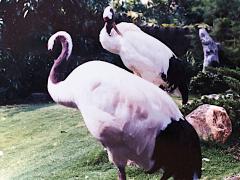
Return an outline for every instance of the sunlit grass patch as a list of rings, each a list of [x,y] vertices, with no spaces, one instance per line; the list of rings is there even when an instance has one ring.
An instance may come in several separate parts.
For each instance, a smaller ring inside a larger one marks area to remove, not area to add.
[[[4,106],[0,107],[0,151],[3,153],[0,157],[0,179],[6,180],[9,179],[85,179],[93,180],[115,180],[117,172],[116,168],[108,162],[108,157],[101,144],[96,141],[89,133],[84,124],[83,120],[79,111],[52,104],[40,104],[36,105],[24,105]],[[211,161],[203,161],[203,179],[220,179],[225,176],[229,176],[240,172],[240,165],[235,159],[222,148],[209,144],[204,144],[202,147],[204,157]],[[136,167],[128,167],[127,170],[128,179],[135,180],[152,180],[160,178],[160,173],[150,174],[145,174],[144,171]]]

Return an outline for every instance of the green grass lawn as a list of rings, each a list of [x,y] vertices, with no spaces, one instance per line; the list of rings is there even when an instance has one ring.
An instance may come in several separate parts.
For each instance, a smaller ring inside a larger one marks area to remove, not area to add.
[[[116,168],[108,162],[107,156],[101,145],[92,138],[85,126],[79,111],[52,104],[38,104],[36,105],[24,105],[4,106],[0,107],[0,180],[17,179],[78,179],[101,180],[116,180]],[[236,174],[240,172],[240,163],[237,161],[221,147],[206,145],[202,145],[203,157],[210,159],[210,162],[204,161],[203,166],[203,179],[222,179],[224,177]],[[160,178],[159,173],[149,175],[144,173],[141,169],[134,167],[127,167],[128,180],[143,180],[147,179],[152,180]]]

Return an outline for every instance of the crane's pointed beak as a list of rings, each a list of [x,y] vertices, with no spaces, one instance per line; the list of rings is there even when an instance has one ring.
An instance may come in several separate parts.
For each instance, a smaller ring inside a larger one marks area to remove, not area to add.
[[[106,30],[109,36],[111,36],[111,30],[114,29],[117,33],[118,35],[122,36],[121,32],[119,31],[116,25],[116,24],[113,19],[108,19],[110,18],[106,17],[105,16],[104,21],[106,24]]]
[[[104,20],[104,21],[106,25],[106,30],[109,36],[111,36],[111,31],[113,27],[113,22],[107,18],[105,19]]]
[[[118,29],[115,22],[114,21],[112,25],[115,31],[116,31],[118,35],[122,36],[122,34]]]

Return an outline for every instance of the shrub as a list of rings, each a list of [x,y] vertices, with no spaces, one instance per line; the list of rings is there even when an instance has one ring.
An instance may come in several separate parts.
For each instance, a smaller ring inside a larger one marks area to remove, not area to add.
[[[219,74],[207,73],[200,72],[195,76],[193,77],[190,83],[190,92],[194,94],[206,95],[207,94],[220,93],[224,92],[229,89],[228,85],[224,80],[223,76]]]
[[[207,69],[206,70],[216,74],[222,74],[222,75],[234,78],[238,80],[240,80],[240,69],[233,69],[225,67],[219,68],[207,67]]]
[[[224,67],[225,68],[212,68],[208,67],[207,70],[208,71],[212,73],[214,73],[218,75],[222,75],[224,80],[228,86],[230,88],[234,91],[239,94],[240,92],[240,70],[238,69],[232,69]]]
[[[96,53],[102,49],[98,39],[99,31],[103,28],[102,11],[108,5],[108,0],[96,1],[97,0],[89,1],[56,1],[52,2],[48,1],[41,1],[33,0],[19,1],[9,0],[7,1],[0,1],[0,6],[5,8],[0,13],[2,16],[0,18],[0,88],[0,103],[6,102],[7,103],[14,99],[18,99],[26,96],[33,92],[39,92],[46,91],[47,77],[53,61],[52,57],[49,57],[46,46],[48,38],[57,31],[62,30],[69,32],[72,36],[74,47],[73,54],[81,54],[81,56]]]
[[[3,104],[10,100],[26,95],[27,92],[25,91],[26,85],[23,78],[23,74],[20,69],[24,67],[16,61],[14,56],[12,52],[9,50],[0,50],[0,94],[0,100],[1,98],[0,104]]]
[[[239,94],[240,92],[240,81],[234,78],[230,77],[224,76],[225,81],[231,89]]]

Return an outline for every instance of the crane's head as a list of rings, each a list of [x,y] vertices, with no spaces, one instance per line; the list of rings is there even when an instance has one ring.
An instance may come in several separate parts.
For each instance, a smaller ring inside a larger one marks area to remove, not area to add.
[[[66,51],[66,56],[67,54],[66,58],[68,59],[71,54],[73,45],[72,42],[71,36],[66,32],[64,31],[59,31],[57,32],[50,37],[48,41],[48,50],[53,50],[54,44],[56,40],[61,42],[63,50]]]
[[[114,12],[112,7],[111,6],[107,6],[104,10],[103,15],[104,22],[107,22],[115,20],[114,19]]]
[[[103,14],[103,19],[106,25],[106,30],[109,36],[111,36],[111,31],[113,27],[116,32],[120,35],[121,35],[121,34],[117,28],[116,23],[115,25],[114,11],[112,7],[111,6],[107,6],[104,11]]]

